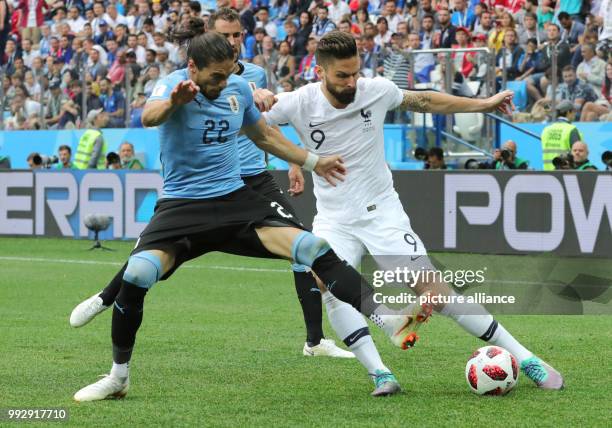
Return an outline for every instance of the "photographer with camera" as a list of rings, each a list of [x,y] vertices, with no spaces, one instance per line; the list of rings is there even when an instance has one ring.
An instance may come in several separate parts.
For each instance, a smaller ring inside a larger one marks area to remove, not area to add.
[[[528,168],[528,161],[520,158],[516,156],[517,150],[516,142],[509,140],[502,145],[501,149],[496,149],[493,154],[494,160],[492,168],[498,170],[516,169],[525,170]]]
[[[568,100],[562,100],[556,105],[557,117],[557,121],[546,127],[542,132],[541,141],[543,157],[543,169],[546,171],[557,169],[553,164],[553,159],[561,156],[567,153],[571,150],[572,144],[583,139],[576,126],[571,123],[575,118],[576,113],[573,103]]]
[[[58,154],[59,162],[56,164],[55,169],[73,169],[74,166],[71,160],[71,148],[66,145],[61,145],[58,149]]]
[[[602,155],[601,159],[604,164],[605,166],[606,164],[606,171],[612,171],[612,151],[605,151]]]
[[[578,170],[582,171],[587,170],[597,170],[597,167],[591,163],[588,159],[589,150],[587,145],[583,141],[578,141],[573,144],[570,152],[564,153],[554,158],[552,162],[556,170]]]
[[[429,170],[435,170],[446,169],[448,168],[444,161],[444,154],[443,149],[438,147],[434,147],[428,150],[418,146],[415,150],[413,155],[415,159],[424,162],[424,169]]]

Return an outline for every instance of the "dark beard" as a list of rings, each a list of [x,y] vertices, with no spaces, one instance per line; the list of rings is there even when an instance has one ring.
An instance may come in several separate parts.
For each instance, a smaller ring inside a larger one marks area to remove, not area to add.
[[[326,88],[331,95],[340,103],[346,105],[350,104],[355,100],[356,92],[356,88],[350,90],[346,90],[341,92],[336,91],[326,83]]]

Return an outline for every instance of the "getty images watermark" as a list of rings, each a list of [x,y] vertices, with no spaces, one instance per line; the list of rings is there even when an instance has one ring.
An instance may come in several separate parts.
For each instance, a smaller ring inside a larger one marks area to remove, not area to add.
[[[457,303],[455,310],[466,315],[477,315],[486,311],[497,314],[535,315],[542,314],[603,314],[612,315],[612,271],[609,260],[589,260],[581,259],[579,264],[574,259],[543,257],[500,257],[471,254],[457,254],[448,253],[437,256],[367,256],[362,259],[361,271],[373,289],[373,293],[364,291],[363,305],[377,308],[378,314],[407,314],[412,312],[415,304],[430,303],[437,307]]]

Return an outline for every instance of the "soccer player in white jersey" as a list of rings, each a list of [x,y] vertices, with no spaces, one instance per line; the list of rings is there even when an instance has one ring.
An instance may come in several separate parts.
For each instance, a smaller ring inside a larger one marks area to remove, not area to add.
[[[402,91],[392,82],[383,78],[359,78],[360,60],[353,36],[334,31],[327,34],[320,41],[316,52],[317,62],[316,71],[322,82],[307,85],[293,92],[278,94],[276,103],[265,116],[269,125],[292,124],[307,150],[322,156],[334,153],[341,155],[349,172],[345,181],[334,188],[321,178],[313,175],[317,212],[313,225],[313,233],[325,239],[341,258],[356,268],[366,250],[373,256],[402,256],[412,269],[424,267],[433,269],[427,257],[425,247],[412,228],[393,185],[392,176],[385,162],[383,125],[386,112],[397,108],[421,112],[440,113],[506,111],[512,107],[512,91],[504,91],[486,99],[475,99],[458,97],[433,91]],[[517,357],[524,373],[540,387],[546,389],[560,389],[563,385],[563,378],[556,370],[537,357],[520,343],[480,305],[451,303],[433,307],[437,312],[454,320],[469,333],[490,343],[505,348]],[[427,293],[451,295],[455,292],[445,283],[420,281],[414,288],[417,294]],[[385,330],[385,324],[393,321],[393,315],[371,314],[370,319]],[[343,332],[337,332],[340,337],[344,337]]]

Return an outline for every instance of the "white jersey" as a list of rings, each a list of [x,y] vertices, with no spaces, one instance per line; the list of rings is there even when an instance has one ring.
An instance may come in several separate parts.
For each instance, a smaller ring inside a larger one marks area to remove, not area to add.
[[[290,124],[294,127],[302,142],[309,151],[324,156],[338,154],[343,158],[347,171],[345,181],[338,183],[336,187],[331,186],[325,179],[313,174],[314,188],[317,204],[318,215],[330,218],[354,219],[378,201],[396,195],[393,185],[392,175],[385,161],[384,140],[384,121],[387,111],[397,108],[401,104],[403,93],[393,82],[381,77],[374,78],[360,78],[357,83],[355,101],[343,109],[335,109],[323,94],[320,82],[309,84],[293,92],[278,94],[278,101],[264,117],[270,125]]]

